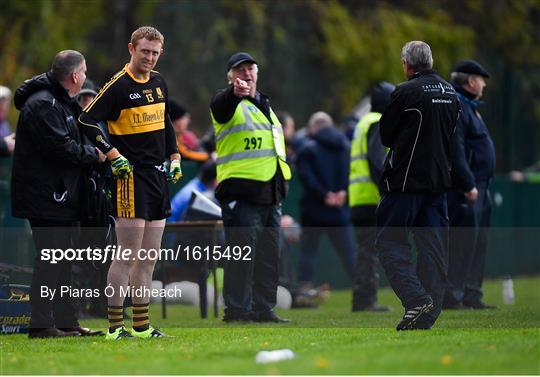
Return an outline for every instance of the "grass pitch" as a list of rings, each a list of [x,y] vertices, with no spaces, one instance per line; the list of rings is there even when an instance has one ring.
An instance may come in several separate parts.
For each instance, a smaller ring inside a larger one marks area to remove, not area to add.
[[[183,374],[540,374],[540,277],[515,279],[516,305],[508,306],[501,304],[501,281],[490,281],[485,284],[485,302],[497,304],[498,310],[482,311],[443,311],[435,328],[429,331],[396,332],[394,327],[403,314],[402,309],[392,292],[388,289],[380,290],[380,302],[394,307],[393,313],[350,313],[351,294],[347,291],[333,292],[331,298],[318,309],[310,309],[283,311],[278,313],[293,320],[292,324],[278,325],[228,325],[215,318],[199,320],[197,308],[170,304],[167,320],[160,319],[159,305],[152,306],[153,323],[175,338],[109,342],[101,338],[29,340],[23,335],[0,336],[0,373],[5,374],[128,374],[134,375]],[[291,348],[297,355],[296,359],[268,364],[255,364],[255,356],[258,351]],[[106,320],[93,320],[82,323],[88,326],[104,328]]]

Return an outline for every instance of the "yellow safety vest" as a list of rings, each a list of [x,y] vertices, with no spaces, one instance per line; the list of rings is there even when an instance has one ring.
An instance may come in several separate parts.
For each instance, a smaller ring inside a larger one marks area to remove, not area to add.
[[[368,145],[367,136],[371,125],[379,121],[382,115],[381,113],[371,112],[362,117],[356,126],[351,147],[351,157],[349,179],[349,206],[352,207],[364,205],[377,205],[380,200],[380,195],[378,187],[371,178],[369,164],[367,159]]]
[[[217,159],[217,182],[230,178],[240,178],[261,181],[268,181],[275,175],[277,166],[279,166],[286,181],[291,178],[291,170],[286,161],[284,137],[282,127],[274,112],[270,109],[272,124],[261,110],[247,99],[243,99],[238,105],[232,118],[227,123],[220,123],[215,120],[213,114],[211,114],[215,132]]]

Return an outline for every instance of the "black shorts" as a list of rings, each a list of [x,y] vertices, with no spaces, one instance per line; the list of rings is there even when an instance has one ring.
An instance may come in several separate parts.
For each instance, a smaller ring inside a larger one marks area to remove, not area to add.
[[[141,218],[147,220],[160,220],[169,217],[171,213],[169,194],[166,173],[160,165],[159,167],[135,167],[128,179],[122,180],[116,179],[113,184],[112,193],[113,210],[114,216],[122,218]]]

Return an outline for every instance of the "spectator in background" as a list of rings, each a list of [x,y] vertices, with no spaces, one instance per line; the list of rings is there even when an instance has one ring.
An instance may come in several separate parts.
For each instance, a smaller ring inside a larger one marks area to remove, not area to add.
[[[185,108],[176,101],[170,99],[169,104],[171,120],[175,131],[178,149],[184,161],[188,160],[200,162],[207,161],[211,156],[201,148],[197,136],[191,131],[188,128],[191,121],[191,115],[187,112]]]
[[[14,156],[12,178],[12,207],[14,216],[29,219],[32,230],[32,235],[37,253],[34,261],[30,299],[31,307],[30,338],[44,338],[103,334],[80,326],[77,320],[73,298],[57,294],[54,299],[41,295],[41,288],[57,289],[71,285],[71,262],[64,260],[54,264],[41,258],[41,249],[65,249],[73,247],[71,235],[81,217],[83,198],[82,182],[83,168],[106,159],[93,145],[85,144],[77,126],[77,118],[81,110],[74,98],[79,92],[86,77],[86,64],[83,55],[76,51],[68,50],[58,53],[53,60],[51,71],[34,77],[17,89],[15,96],[15,107],[21,111],[18,123],[17,146]]]
[[[82,109],[83,109],[96,97],[98,93],[97,94],[98,89],[90,79],[86,79],[78,96],[77,95],[77,100]]]
[[[351,160],[349,180],[349,204],[351,208],[351,216],[355,229],[358,248],[357,258],[353,283],[353,294],[352,311],[390,311],[389,307],[377,305],[377,292],[379,277],[376,270],[379,263],[375,251],[376,221],[375,211],[380,199],[380,193],[379,188],[383,162],[386,156],[386,152],[380,138],[379,121],[384,111],[390,102],[390,98],[395,86],[387,82],[381,82],[373,87],[371,94],[371,111],[360,120],[356,127],[351,148]]]
[[[212,126],[208,127],[206,131],[200,140],[201,147],[211,155],[211,158],[215,160],[216,156],[216,147],[214,129],[213,124]]]
[[[357,125],[359,121],[359,117],[355,114],[353,113],[346,116],[343,121],[343,131],[349,140],[352,141],[353,139],[355,130]]]
[[[325,233],[339,253],[347,273],[352,277],[355,260],[355,249],[353,235],[353,230],[350,224],[350,214],[346,199],[347,195],[349,164],[349,143],[344,134],[335,128],[332,119],[326,112],[316,112],[310,118],[308,124],[308,131],[311,138],[305,142],[298,154],[297,163],[297,170],[304,189],[300,205],[302,230],[299,266],[299,281],[302,289],[307,290],[312,289],[316,255],[320,238]]]
[[[294,164],[296,160],[296,154],[301,144],[301,139],[295,135],[295,122],[293,117],[288,112],[284,111],[277,111],[276,115],[282,125],[284,133],[286,149],[287,162],[290,164]]]
[[[540,183],[540,160],[537,163],[527,168],[522,171],[511,171],[509,174],[510,179],[515,182],[523,182],[536,183]]]
[[[488,130],[478,110],[489,73],[477,62],[470,60],[458,62],[451,76],[451,80],[460,100],[462,112],[458,120],[455,133],[452,140],[453,153],[452,158],[452,177],[453,189],[448,195],[448,204],[450,223],[450,246],[448,276],[448,285],[445,296],[444,309],[459,309],[463,307],[475,309],[492,309],[496,307],[482,303],[482,287],[491,212],[491,199],[489,187],[495,171],[495,148]]]
[[[4,86],[0,86],[0,157],[7,157],[14,153],[13,152],[15,147],[15,135],[12,131],[7,118],[9,112],[11,96],[11,90]]]
[[[0,86],[0,157],[8,157],[12,155],[15,147],[15,133],[13,133],[7,118],[10,106],[11,94],[11,90],[4,86]],[[10,165],[7,161],[4,163],[0,163],[0,226],[6,225],[3,222],[11,217],[6,215],[6,210],[9,206],[9,189]],[[1,236],[2,231],[0,229],[0,238]]]
[[[296,272],[291,263],[291,249],[292,245],[300,240],[302,231],[299,223],[290,215],[284,214],[281,218],[280,246],[281,252],[280,258],[279,279],[279,285],[287,289],[290,293],[292,297],[292,308],[316,308],[330,296],[330,285],[326,283],[318,287],[310,289],[303,289],[298,282]]]
[[[196,190],[203,194],[213,201],[215,201],[215,189],[217,185],[216,176],[216,166],[214,160],[209,160],[203,164],[199,170],[198,175],[190,181],[180,190],[176,193],[171,202],[171,216],[167,220],[168,222],[175,221],[181,221],[184,217],[193,191]]]

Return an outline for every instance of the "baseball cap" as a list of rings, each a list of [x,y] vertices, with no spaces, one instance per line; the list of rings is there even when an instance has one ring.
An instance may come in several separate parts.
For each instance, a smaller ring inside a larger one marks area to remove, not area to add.
[[[481,65],[477,62],[473,60],[464,60],[459,62],[458,62],[456,66],[454,71],[457,72],[482,76],[486,78],[490,78],[490,75],[486,69]]]
[[[237,52],[230,57],[227,64],[227,69],[228,71],[242,63],[246,62],[250,62],[256,64],[257,62],[255,61],[251,55],[245,52]]]

